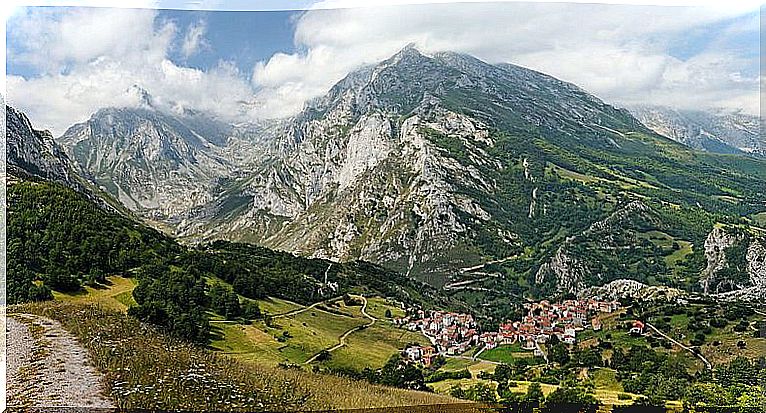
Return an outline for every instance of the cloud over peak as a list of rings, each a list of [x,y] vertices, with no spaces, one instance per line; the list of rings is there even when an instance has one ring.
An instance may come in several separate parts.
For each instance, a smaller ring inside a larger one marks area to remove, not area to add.
[[[751,14],[724,14],[722,9],[549,3],[506,3],[436,4],[364,8],[320,9],[296,14],[292,49],[274,54],[246,70],[218,56],[207,37],[216,34],[203,17],[184,25],[153,10],[94,8],[25,8],[8,22],[10,63],[34,68],[34,73],[7,77],[9,101],[28,113],[37,124],[59,133],[103,107],[141,105],[140,96],[129,91],[135,84],[151,93],[155,106],[175,110],[190,108],[207,111],[224,119],[237,121],[289,116],[298,112],[307,100],[321,95],[354,69],[384,60],[411,42],[426,53],[449,51],[468,53],[491,63],[512,63],[538,70],[576,84],[614,104],[660,104],[682,108],[719,108],[759,112],[758,19]],[[189,66],[195,55],[215,60],[204,69]],[[256,43],[268,38],[266,31],[262,38],[234,38],[230,41]]]

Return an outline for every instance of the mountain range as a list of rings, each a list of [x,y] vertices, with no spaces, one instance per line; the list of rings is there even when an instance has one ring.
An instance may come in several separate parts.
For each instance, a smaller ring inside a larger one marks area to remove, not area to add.
[[[22,115],[10,108],[6,116],[10,129],[35,142],[32,146],[9,141],[9,163],[84,191],[107,193],[133,212],[190,242],[218,239],[242,241],[306,256],[342,261],[362,259],[414,277],[469,300],[500,303],[515,295],[576,292],[622,279],[711,293],[762,292],[763,229],[766,193],[766,162],[749,119],[713,118],[677,112],[625,110],[613,107],[574,85],[520,66],[491,64],[457,53],[422,54],[411,45],[383,62],[351,72],[324,95],[310,102],[293,118],[233,126],[198,112],[166,113],[146,104],[139,108],[104,108],[54,141],[48,133],[34,131]],[[744,128],[740,136],[725,132]]]
[[[661,106],[642,105],[630,107],[631,113],[644,124],[656,132],[695,149],[724,154],[749,154],[753,156],[766,157],[766,139],[760,134],[760,125],[758,117],[737,112],[680,110]]]

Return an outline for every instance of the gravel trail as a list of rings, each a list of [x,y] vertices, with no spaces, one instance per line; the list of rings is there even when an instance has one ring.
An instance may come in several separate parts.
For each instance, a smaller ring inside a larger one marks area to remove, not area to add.
[[[57,322],[38,316],[27,314],[13,314],[6,317],[7,359],[7,407],[74,407],[113,408],[114,404],[104,395],[100,376],[94,367],[89,363],[87,351]]]

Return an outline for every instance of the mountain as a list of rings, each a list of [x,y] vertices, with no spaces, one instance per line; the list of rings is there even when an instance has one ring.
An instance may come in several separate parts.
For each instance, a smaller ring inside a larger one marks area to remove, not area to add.
[[[696,152],[651,130],[625,110],[614,108],[574,85],[515,65],[492,65],[466,55],[443,53],[427,56],[410,46],[380,64],[352,72],[298,115],[270,126],[264,156],[253,160],[253,173],[243,179],[228,181],[217,199],[185,216],[178,228],[181,235],[240,240],[305,255],[343,261],[358,258],[375,262],[438,285],[460,285],[459,294],[503,295],[577,290],[623,278],[695,288],[703,265],[702,243],[717,221],[732,221],[763,211],[766,191],[765,162],[746,157],[726,157]]]
[[[384,62],[351,72],[324,95],[308,103],[303,111],[290,119],[231,126],[196,112],[168,113],[151,107],[102,109],[85,123],[71,127],[60,140],[70,155],[101,186],[139,214],[171,225],[176,236],[197,240],[223,239],[251,243],[304,256],[341,261],[366,260],[444,288],[466,299],[493,304],[501,312],[510,295],[546,295],[558,292],[575,292],[621,279],[698,291],[706,260],[704,242],[716,225],[758,221],[766,209],[766,163],[754,157],[696,151],[648,128],[627,110],[615,108],[578,87],[538,72],[510,64],[492,65],[467,55],[446,52],[426,56],[410,45]]]
[[[668,107],[643,105],[631,107],[630,111],[643,123],[654,131],[695,149],[724,154],[738,154],[747,153],[755,156],[766,157],[766,139],[761,136],[758,117],[745,114],[719,111],[676,110]]]
[[[97,111],[88,121],[70,127],[58,140],[73,160],[92,177],[92,181],[129,208],[149,218],[167,220],[191,208],[210,201],[213,197],[212,193],[219,180],[235,173],[236,166],[220,154],[229,139],[231,126],[200,113],[187,111],[179,115],[162,112],[149,107],[136,108],[108,108]]]
[[[6,106],[6,158],[8,173],[12,176],[37,178],[57,182],[70,187],[76,188],[82,192],[86,191],[76,166],[68,157],[63,150],[54,140],[50,132],[34,129],[26,115],[10,106]]]

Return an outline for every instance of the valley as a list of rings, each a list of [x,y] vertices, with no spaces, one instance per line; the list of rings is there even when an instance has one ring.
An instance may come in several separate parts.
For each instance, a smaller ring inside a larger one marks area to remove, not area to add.
[[[395,320],[408,314],[401,307],[382,297],[350,296],[349,306],[340,297],[303,305],[275,298],[256,300],[264,318],[248,324],[210,312],[211,334],[210,350],[260,368],[297,368],[307,365],[314,371],[347,375],[367,369],[380,369],[393,357],[412,345],[427,346],[432,341],[421,333],[409,331]],[[627,353],[643,347],[655,349],[696,374],[734,362],[738,357],[757,358],[766,350],[766,338],[752,337],[760,323],[766,324],[766,316],[760,312],[738,307],[731,309],[692,304],[682,308],[661,304],[649,308],[649,313],[639,313],[633,308],[621,308],[613,312],[597,313],[586,329],[578,329],[577,344],[569,347],[569,352],[576,362],[573,366],[579,379],[587,383],[597,401],[610,406],[630,405],[643,397],[641,392],[625,390],[630,384],[619,378],[623,371],[622,366],[608,367],[615,356],[613,352]],[[488,349],[482,344],[471,348],[463,354],[445,355],[426,370],[425,380],[427,388],[439,394],[457,396],[483,386],[491,388],[498,398],[503,396],[496,370],[511,368],[514,376],[509,391],[526,394],[533,382],[540,385],[545,396],[562,387],[554,366],[561,361],[546,361],[530,349],[523,348],[521,341]],[[75,304],[94,304],[111,309],[120,309],[120,297],[131,291],[136,282],[120,277],[108,277],[108,284],[76,294],[56,294],[56,301]],[[686,333],[695,329],[688,324],[701,318],[716,320],[713,330],[705,334],[699,353],[695,349],[698,344]],[[638,335],[631,334],[625,326],[638,316],[647,320],[645,331]],[[591,349],[598,349],[607,365],[592,365],[582,357]],[[556,352],[548,342],[538,347],[550,357]],[[682,400],[667,400],[668,407],[681,407]],[[736,323],[742,313],[748,324]],[[370,317],[377,321],[370,326]]]
[[[88,351],[88,357],[105,377],[104,394],[120,408],[238,410],[272,408],[286,410],[471,403],[549,406],[565,403],[678,407],[719,403],[744,408],[763,405],[766,292],[766,163],[745,136],[718,151],[697,135],[665,137],[659,123],[644,124],[625,109],[614,107],[576,86],[521,66],[490,64],[468,55],[448,52],[425,54],[411,44],[382,62],[354,70],[292,118],[233,125],[194,110],[168,112],[153,105],[148,90],[140,107],[102,108],[58,137],[36,129],[24,114],[8,106],[8,301],[13,315],[54,319]]]

